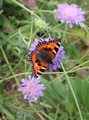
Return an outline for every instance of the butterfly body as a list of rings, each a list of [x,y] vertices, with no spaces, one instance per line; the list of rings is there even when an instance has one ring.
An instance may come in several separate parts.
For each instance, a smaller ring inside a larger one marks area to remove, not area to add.
[[[60,46],[60,41],[57,37],[56,39],[49,40],[48,42],[46,41],[39,41],[38,44],[37,44],[35,49],[31,52],[30,57],[30,61],[32,62],[33,74],[36,78],[37,77],[43,73],[41,72],[44,72],[46,68],[47,68],[49,64],[53,64],[52,60],[54,59],[57,53]]]
[[[49,63],[47,64],[52,64],[52,59],[50,55],[48,50],[46,49],[42,49],[39,51],[37,51],[37,60],[40,62]]]

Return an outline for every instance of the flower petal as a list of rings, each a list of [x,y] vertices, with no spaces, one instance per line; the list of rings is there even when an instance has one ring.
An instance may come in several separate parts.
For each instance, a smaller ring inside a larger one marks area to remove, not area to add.
[[[59,19],[60,19],[61,22],[65,22],[70,25],[69,26],[71,29],[73,26],[74,25],[72,24],[81,25],[81,23],[85,21],[84,14],[86,14],[82,11],[83,10],[76,5],[77,4],[72,4],[70,5],[66,3],[61,4],[57,5],[58,9],[59,10],[54,10],[54,12],[57,12],[57,16],[55,16]]]
[[[36,100],[40,97],[43,96],[43,90],[45,90],[46,89],[44,85],[42,84],[40,84],[40,77],[34,78],[36,77],[28,76],[28,79],[23,79],[25,78],[21,79],[21,81],[22,83],[20,88],[17,90],[20,91],[24,94],[24,99],[26,99],[30,102],[34,101],[32,100]]]

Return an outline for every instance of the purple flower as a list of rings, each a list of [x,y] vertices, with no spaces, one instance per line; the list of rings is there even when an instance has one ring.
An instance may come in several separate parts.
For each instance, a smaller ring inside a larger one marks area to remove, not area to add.
[[[26,99],[30,102],[32,102],[34,100],[38,101],[36,100],[41,96],[43,96],[43,92],[42,91],[46,89],[44,85],[42,84],[40,84],[40,77],[35,78],[32,76],[28,76],[28,79],[22,78],[21,81],[22,82],[21,87],[17,90],[20,91],[24,94],[24,99]]]
[[[53,70],[57,70],[55,69],[62,67],[60,65],[60,61],[61,63],[64,58],[65,52],[63,47],[61,46],[60,46],[58,51],[55,57],[52,61],[53,64],[49,64],[48,67],[48,69],[51,73]],[[29,56],[31,53],[31,52],[35,51],[37,46],[41,43],[44,42],[45,43],[49,43],[49,41],[56,40],[50,37],[49,38],[41,39],[40,40],[36,39],[35,38],[35,42],[31,45],[30,50],[28,54]]]
[[[56,13],[57,11],[57,16],[55,16],[59,19],[60,19],[61,22],[65,22],[70,25],[69,26],[71,29],[73,25],[73,24],[77,24],[78,26],[78,23],[81,27],[81,24],[84,20],[85,22],[84,13],[81,8],[79,8],[76,4],[72,4],[70,5],[66,3],[62,4],[60,4],[56,7],[58,7],[58,10],[54,10]]]
[[[52,39],[53,38],[49,37],[44,39],[43,38],[39,39],[35,38],[35,40],[33,44],[31,45],[29,50],[30,50],[28,54],[28,55],[33,51],[35,50],[39,43],[40,45],[41,42],[45,42],[48,43],[50,39],[51,41]]]
[[[50,63],[48,68],[51,73],[53,70],[57,70],[56,69],[61,67],[60,64],[65,57],[64,58],[65,52],[63,46],[60,46],[60,47],[54,59],[52,60],[53,64],[54,65],[51,64]]]
[[[35,49],[38,43],[38,39],[35,39],[35,41],[32,45],[31,44],[30,51],[36,50]]]

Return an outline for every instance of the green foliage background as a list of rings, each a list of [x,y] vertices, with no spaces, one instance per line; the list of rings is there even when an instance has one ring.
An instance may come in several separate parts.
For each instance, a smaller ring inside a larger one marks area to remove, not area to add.
[[[20,0],[0,0],[0,116],[1,120],[89,120],[89,0],[71,0],[67,1],[61,0],[37,0],[35,1],[39,9],[32,8],[31,6],[27,6]],[[20,86],[20,80],[22,77],[26,77],[32,73],[31,65],[27,54],[30,46],[34,41],[35,38],[44,38],[50,36],[56,38],[61,38],[62,42],[62,46],[64,46],[65,54],[65,59],[61,65],[61,69],[51,73],[47,71],[42,74],[41,78],[41,82],[48,88],[44,92],[44,96],[40,98],[37,102],[33,101],[32,103],[28,103],[28,101],[24,100],[22,94],[17,91]],[[57,5],[65,2],[70,4],[74,3],[81,7],[85,13],[86,22],[84,23],[87,27],[81,28],[78,26],[74,25],[72,29],[65,24],[58,21],[55,17],[54,10],[57,9]],[[37,21],[40,19],[41,21]]]

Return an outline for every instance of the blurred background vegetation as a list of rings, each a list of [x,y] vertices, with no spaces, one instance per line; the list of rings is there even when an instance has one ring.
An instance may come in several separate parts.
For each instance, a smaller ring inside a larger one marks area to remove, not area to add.
[[[23,0],[0,0],[0,119],[3,120],[89,120],[89,0],[70,0],[66,1],[62,0]],[[49,35],[54,38],[60,38],[63,40],[62,44],[66,53],[65,56],[65,60],[63,61],[62,68],[57,70],[56,72],[50,73],[50,76],[48,71],[44,72],[41,77],[41,81],[45,84],[47,88],[44,92],[44,97],[42,97],[36,102],[28,103],[28,101],[24,100],[22,94],[17,91],[20,86],[20,79],[23,77],[27,77],[32,71],[28,56],[28,51],[30,46],[33,42],[35,38],[41,38],[49,37]],[[68,27],[66,31],[65,24],[60,23],[55,17],[54,10],[57,9],[57,5],[65,2],[69,4],[74,3],[80,7],[85,11],[85,18],[86,20],[84,24],[86,25],[86,30],[78,26],[74,25],[72,29]],[[43,21],[39,21],[39,19],[42,20]]]

